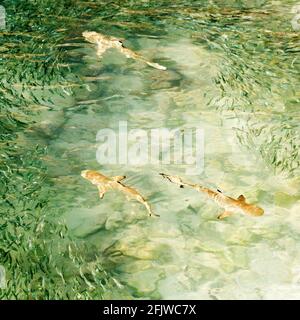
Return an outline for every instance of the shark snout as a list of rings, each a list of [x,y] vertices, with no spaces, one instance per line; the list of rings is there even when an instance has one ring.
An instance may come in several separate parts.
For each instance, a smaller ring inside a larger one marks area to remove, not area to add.
[[[252,211],[252,214],[256,216],[262,216],[264,213],[264,209],[263,209],[259,207],[254,207]]]
[[[99,34],[95,33],[97,32],[91,31],[84,31],[82,34],[82,35],[88,42],[93,43],[97,43],[98,37],[99,39]]]
[[[89,170],[85,170],[81,171],[81,176],[84,178],[88,177],[87,176],[87,174]]]
[[[249,204],[246,204],[244,207],[244,212],[252,216],[262,216],[264,213],[264,209],[261,208],[261,207]]]

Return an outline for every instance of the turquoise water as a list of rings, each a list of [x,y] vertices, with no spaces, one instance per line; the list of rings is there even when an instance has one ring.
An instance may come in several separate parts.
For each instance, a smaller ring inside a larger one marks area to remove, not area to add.
[[[7,14],[7,27],[1,33],[1,130],[1,167],[0,264],[6,268],[7,288],[0,290],[2,299],[109,299],[156,299],[300,299],[300,247],[299,110],[299,31],[294,30],[291,24],[294,14],[290,12],[297,1],[251,1],[201,1],[124,1],[120,2],[82,1],[3,1]],[[126,120],[130,129],[175,128],[202,128],[205,135],[205,165],[201,176],[186,176],[185,167],[176,165],[100,165],[96,159],[96,133],[103,128],[117,129],[120,120]],[[161,171],[176,175],[236,197],[243,193],[250,203],[256,203],[265,209],[265,215],[259,218],[237,215],[221,221],[217,220],[220,208],[195,191],[176,187],[157,175]],[[108,176],[127,175],[126,184],[136,188],[147,197],[159,219],[148,218],[144,207],[136,202],[128,202],[122,194],[110,192],[100,201],[96,188],[81,177],[80,172],[85,169],[99,170]],[[99,62],[94,46],[84,41],[81,34],[86,29],[125,39],[125,45],[151,60],[167,66],[165,73],[111,51]]]

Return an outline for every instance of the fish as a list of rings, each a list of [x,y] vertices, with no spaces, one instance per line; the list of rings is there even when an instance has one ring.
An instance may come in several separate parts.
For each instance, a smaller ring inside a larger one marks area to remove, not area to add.
[[[159,215],[155,214],[152,210],[151,206],[141,194],[135,189],[122,183],[123,180],[126,179],[126,176],[118,176],[108,177],[97,171],[91,170],[84,170],[80,173],[82,177],[89,181],[98,188],[99,194],[100,199],[103,199],[106,192],[110,190],[116,190],[121,192],[126,195],[128,201],[132,199],[137,201],[144,205],[148,212],[150,216],[154,216],[159,217]]]
[[[168,70],[165,66],[160,65],[160,64],[149,61],[140,55],[133,51],[125,47],[122,40],[114,37],[105,36],[101,34],[94,31],[84,31],[82,34],[86,41],[93,44],[97,44],[97,50],[96,54],[100,59],[108,49],[116,49],[123,54],[128,58],[130,58],[141,61],[154,68],[163,71]]]
[[[214,191],[201,185],[187,182],[183,181],[181,177],[168,175],[169,174],[160,173],[161,176],[171,182],[180,186],[180,188],[189,187],[194,189],[199,192],[203,193],[211,199],[215,201],[220,207],[225,210],[218,216],[218,219],[223,219],[230,216],[235,213],[239,213],[246,214],[252,216],[262,216],[265,210],[260,207],[253,204],[247,203],[244,195],[240,195],[237,199],[224,195],[220,190]]]

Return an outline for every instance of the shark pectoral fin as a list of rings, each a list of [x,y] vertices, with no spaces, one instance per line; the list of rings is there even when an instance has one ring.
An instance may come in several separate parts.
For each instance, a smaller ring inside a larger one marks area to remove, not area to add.
[[[112,177],[112,180],[118,182],[119,182],[125,179],[127,177],[125,176],[116,176]]]
[[[98,186],[99,195],[100,199],[103,199],[104,195],[106,191],[105,189],[100,186]]]
[[[245,195],[240,195],[237,199],[238,201],[245,202],[246,200],[247,199],[243,196]]]
[[[103,199],[105,192],[103,192],[99,191],[99,195],[100,199]]]
[[[223,219],[227,217],[232,215],[234,213],[229,211],[225,211],[217,217],[219,218],[217,219]]]
[[[102,57],[106,51],[106,47],[105,49],[103,48],[99,45],[98,45],[96,53],[98,58],[102,58]]]

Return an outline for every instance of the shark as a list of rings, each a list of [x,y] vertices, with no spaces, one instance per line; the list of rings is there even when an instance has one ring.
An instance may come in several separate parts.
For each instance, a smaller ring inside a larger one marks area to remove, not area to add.
[[[235,213],[239,213],[248,215],[253,216],[261,216],[264,214],[264,210],[260,207],[253,204],[247,203],[244,195],[240,195],[237,199],[224,195],[220,190],[215,191],[198,184],[195,184],[183,181],[181,177],[160,173],[161,176],[171,182],[180,186],[180,188],[189,187],[199,192],[203,193],[211,199],[215,201],[220,207],[225,210],[218,216],[218,219],[223,219],[230,216]]]
[[[141,61],[154,68],[165,71],[167,68],[157,63],[152,62],[147,60],[147,59],[133,51],[125,47],[122,39],[120,39],[113,37],[103,35],[94,31],[84,31],[82,34],[86,41],[93,44],[97,44],[97,55],[100,59],[108,49],[116,49],[123,54],[128,58],[130,58]]]
[[[152,210],[151,206],[141,194],[135,189],[122,183],[123,180],[126,179],[126,176],[118,176],[108,177],[97,171],[91,170],[84,170],[80,173],[82,177],[89,181],[98,188],[99,194],[100,199],[102,199],[107,191],[112,190],[116,190],[121,192],[127,196],[127,200],[135,200],[139,202],[144,205],[148,212],[150,216],[154,216],[159,217],[159,215],[155,214]]]

